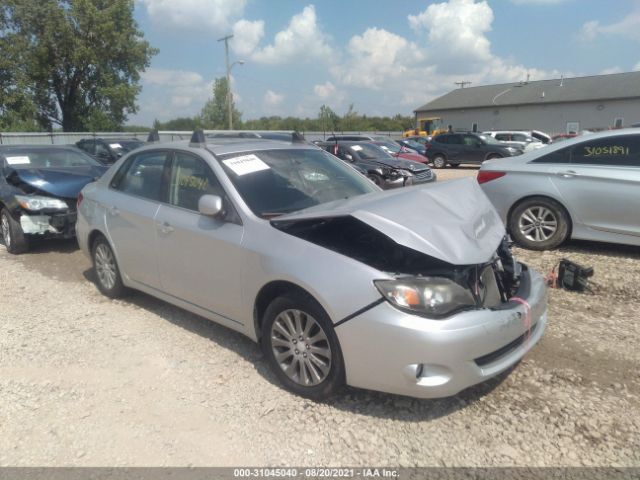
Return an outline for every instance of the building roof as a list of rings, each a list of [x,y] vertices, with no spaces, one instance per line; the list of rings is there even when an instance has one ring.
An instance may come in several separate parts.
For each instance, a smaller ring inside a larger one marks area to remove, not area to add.
[[[457,89],[437,98],[415,110],[416,112],[425,111],[437,111],[454,109],[524,105],[602,100],[621,99],[640,97],[640,72],[625,73],[524,82],[490,85]]]

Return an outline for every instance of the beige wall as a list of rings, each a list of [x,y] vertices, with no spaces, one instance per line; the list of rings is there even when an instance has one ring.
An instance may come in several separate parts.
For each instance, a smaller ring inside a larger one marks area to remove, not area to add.
[[[497,106],[493,108],[481,108],[417,112],[417,117],[441,117],[445,126],[452,125],[454,129],[460,129],[471,130],[473,123],[478,123],[478,131],[489,130],[507,130],[511,129],[526,130],[540,130],[551,134],[556,133],[566,133],[568,122],[579,122],[580,130],[592,128],[603,128],[614,126],[615,118],[622,117],[624,126],[640,122],[640,99],[540,105],[510,106]]]

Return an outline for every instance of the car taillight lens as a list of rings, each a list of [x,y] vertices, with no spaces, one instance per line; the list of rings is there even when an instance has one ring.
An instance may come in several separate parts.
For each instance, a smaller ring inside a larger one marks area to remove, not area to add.
[[[81,193],[79,193],[77,200],[77,208],[79,209],[80,206],[83,200],[83,194]]]
[[[506,172],[492,171],[480,171],[477,176],[477,180],[479,184],[482,184],[502,177],[506,175]]]

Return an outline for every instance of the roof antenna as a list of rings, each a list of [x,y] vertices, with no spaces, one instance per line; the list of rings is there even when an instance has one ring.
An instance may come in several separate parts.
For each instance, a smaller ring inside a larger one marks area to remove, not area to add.
[[[206,144],[204,133],[202,129],[197,129],[193,132],[189,145],[189,147],[194,148],[203,148]]]
[[[147,143],[158,143],[160,140],[159,134],[157,129],[154,129],[149,132],[149,134],[147,138]]]

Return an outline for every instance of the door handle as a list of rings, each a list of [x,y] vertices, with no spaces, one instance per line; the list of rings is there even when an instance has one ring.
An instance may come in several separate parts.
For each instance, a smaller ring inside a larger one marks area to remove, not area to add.
[[[578,173],[572,170],[566,170],[568,171],[563,171],[555,173],[559,176],[561,176],[564,178],[572,178],[580,176]]]
[[[108,207],[107,212],[112,216],[117,216],[119,215],[119,211],[117,207],[113,206],[112,207]]]
[[[168,234],[174,231],[174,227],[173,227],[167,222],[158,222],[158,226],[162,234]]]

